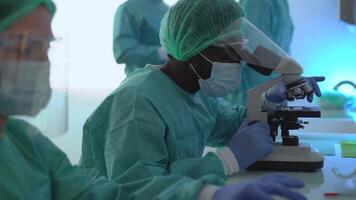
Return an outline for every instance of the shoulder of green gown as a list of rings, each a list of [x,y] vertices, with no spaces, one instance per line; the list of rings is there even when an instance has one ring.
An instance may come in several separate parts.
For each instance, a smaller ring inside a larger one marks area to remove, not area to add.
[[[167,82],[159,70],[149,65],[144,68],[138,69],[122,82],[120,86],[109,95],[105,99],[88,119],[86,125],[88,125],[88,122],[93,122],[89,124],[94,127],[100,126],[100,123],[104,123],[105,121],[109,120],[110,114],[113,110],[118,110],[122,107],[126,107],[131,106],[139,101],[143,101],[149,98],[150,95],[155,95],[157,92],[157,88],[159,89],[163,85],[169,85],[168,80]]]
[[[117,8],[117,13],[119,12],[123,14],[129,14],[129,15],[137,17],[142,16],[142,12],[145,11],[147,11],[147,9],[151,10],[154,8],[156,8],[155,12],[161,12],[159,11],[166,12],[167,12],[169,8],[169,6],[163,2],[160,5],[159,3],[159,7],[155,6],[151,6],[146,0],[143,1],[142,0],[138,1],[127,1],[119,5],[118,10]],[[154,14],[153,12],[152,15]]]
[[[32,140],[38,136],[41,135],[41,131],[36,127],[25,121],[21,119],[13,118],[9,118],[6,123],[5,128],[5,132],[6,134],[10,134],[15,137],[18,138],[24,138],[24,137]]]
[[[265,5],[271,1],[274,1],[272,0],[240,0],[239,3],[245,10],[247,8],[244,8],[248,5],[252,6],[253,4],[256,7],[258,4],[263,5]]]
[[[135,4],[136,3],[129,2],[131,1],[127,1],[119,5],[116,11],[115,18],[116,20],[122,17],[128,15],[137,18],[137,20],[139,19],[141,15],[140,16],[139,9]],[[117,23],[114,23],[114,25],[117,25]]]
[[[150,65],[146,65],[144,68],[140,68],[135,70],[130,76],[123,81],[120,85],[110,96],[114,95],[125,90],[135,91],[147,89],[153,84],[160,83],[165,81],[162,77],[161,73],[158,68],[153,67],[155,66]],[[144,92],[146,91],[141,91]]]
[[[19,149],[28,155],[31,155],[33,160],[43,159],[44,157],[42,149],[48,146],[49,140],[43,135],[39,129],[27,122],[23,120],[15,118],[9,118],[6,123],[4,131],[6,136],[10,139],[15,146]]]

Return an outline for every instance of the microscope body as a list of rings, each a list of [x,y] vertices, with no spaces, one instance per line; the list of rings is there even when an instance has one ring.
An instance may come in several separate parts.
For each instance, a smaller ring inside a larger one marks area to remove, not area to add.
[[[299,140],[297,136],[291,136],[289,130],[295,130],[304,129],[304,125],[309,123],[306,121],[300,120],[300,118],[321,118],[321,110],[317,107],[293,106],[295,107],[287,106],[283,106],[268,115],[268,123],[270,126],[270,134],[273,140],[276,141],[276,137],[280,134],[278,134],[280,129],[280,133],[281,131],[282,144],[288,146],[299,146]]]
[[[305,98],[305,95],[313,91],[306,81],[301,81],[301,74],[304,72],[301,66],[291,58],[286,57],[281,59],[278,65],[274,71],[280,75],[280,76],[270,81],[260,85],[248,91],[247,100],[247,117],[250,122],[255,121],[261,121],[269,124],[271,129],[271,136],[274,142],[274,146],[272,152],[249,167],[248,170],[297,171],[303,171],[310,172],[315,171],[323,167],[324,159],[322,155],[314,150],[308,145],[299,143],[299,137],[288,134],[290,130],[298,130],[305,127],[303,125],[308,123],[298,119],[301,118],[319,118],[321,115],[320,109],[316,107],[292,107],[285,105],[279,105],[267,111],[264,107],[263,96],[265,92],[276,85],[281,83],[285,84],[287,91],[287,99],[290,100]],[[281,131],[282,142],[276,142],[276,138],[278,135],[280,129]]]

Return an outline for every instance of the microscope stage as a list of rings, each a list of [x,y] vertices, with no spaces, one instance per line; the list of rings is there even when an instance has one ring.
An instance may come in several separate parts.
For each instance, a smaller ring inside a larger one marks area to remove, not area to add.
[[[278,116],[284,116],[282,117],[289,116],[301,117],[310,118],[319,118],[321,117],[321,113],[320,108],[316,107],[297,106],[284,106],[286,107],[281,107],[275,111],[275,114]]]

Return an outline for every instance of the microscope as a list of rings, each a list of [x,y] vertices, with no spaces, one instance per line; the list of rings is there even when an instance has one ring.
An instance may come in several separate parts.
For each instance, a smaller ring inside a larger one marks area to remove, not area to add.
[[[300,120],[300,118],[317,118],[321,116],[320,109],[316,107],[291,107],[286,104],[280,105],[269,102],[264,98],[265,92],[278,84],[282,84],[286,89],[287,100],[291,101],[295,99],[303,99],[308,95],[312,95],[314,91],[311,87],[308,82],[302,79],[303,69],[300,65],[269,38],[250,22],[246,18],[242,17],[233,22],[223,33],[237,33],[232,37],[225,39],[218,44],[226,47],[225,51],[234,58],[243,64],[263,75],[279,74],[278,76],[270,81],[253,88],[247,92],[247,118],[250,124],[257,121],[261,121],[269,124],[271,129],[270,133],[274,143],[272,152],[250,166],[247,170],[264,170],[287,171],[314,171],[323,167],[324,159],[322,155],[314,150],[309,146],[305,144],[300,144],[297,136],[290,135],[289,131],[301,129],[306,122]],[[281,133],[282,141],[277,140],[280,131]]]
[[[276,78],[256,87],[248,91],[247,100],[247,117],[249,122],[260,121],[270,124],[270,134],[274,143],[272,152],[248,167],[248,170],[296,171],[313,172],[323,167],[324,160],[323,156],[308,145],[299,143],[299,137],[290,135],[289,130],[298,130],[305,127],[303,125],[309,123],[299,119],[301,118],[321,118],[321,113],[319,107],[310,107],[304,106],[294,107],[286,105],[282,105],[274,106],[272,110],[263,109],[263,100],[262,96],[268,90],[274,86],[283,83],[287,90],[286,94],[289,101],[296,99],[304,99],[307,94],[313,93],[312,89],[309,85],[307,81],[301,81],[301,75],[303,71],[302,67],[296,62],[288,56],[284,57],[278,56],[261,46],[258,46],[253,54],[259,58],[267,58],[266,62],[272,62],[278,65],[274,69],[252,64],[247,64],[248,66],[262,74],[268,75],[274,72],[280,75]],[[277,142],[277,137],[280,131],[282,140]]]

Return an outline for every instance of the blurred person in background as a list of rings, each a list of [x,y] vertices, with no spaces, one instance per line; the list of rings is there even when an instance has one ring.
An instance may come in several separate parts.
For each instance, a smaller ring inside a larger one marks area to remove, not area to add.
[[[168,11],[168,5],[165,4],[163,0],[127,0],[126,2],[119,6],[115,15],[114,24],[113,47],[114,55],[115,59],[118,64],[125,64],[125,72],[128,77],[135,69],[144,67],[148,64],[158,65],[163,64],[167,61],[167,54],[161,49],[159,38],[159,31],[161,20],[166,12]]]
[[[246,14],[246,18],[275,43],[282,49],[287,53],[290,53],[290,47],[292,40],[294,28],[292,20],[290,14],[289,9],[288,0],[240,0],[239,3],[243,8]],[[242,72],[242,78],[240,87],[233,93],[223,98],[225,99],[233,104],[237,104],[246,105],[247,97],[247,91],[253,88],[258,85],[266,82],[272,79],[276,75],[269,76],[265,76],[248,67],[243,67]]]

